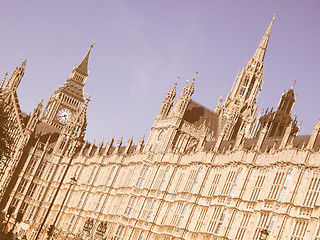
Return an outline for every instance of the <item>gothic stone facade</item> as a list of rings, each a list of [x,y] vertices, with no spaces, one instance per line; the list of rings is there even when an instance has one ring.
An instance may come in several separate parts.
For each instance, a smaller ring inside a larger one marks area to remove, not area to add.
[[[319,216],[320,168],[319,155],[320,141],[317,137],[320,127],[320,122],[316,124],[311,136],[300,136],[296,118],[290,117],[295,101],[295,95],[293,87],[282,95],[276,110],[257,113],[258,104],[257,99],[262,87],[263,63],[272,26],[273,19],[254,55],[238,75],[230,92],[224,101],[220,98],[216,108],[210,110],[192,100],[195,84],[195,78],[185,86],[175,102],[177,82],[167,93],[146,142],[142,138],[135,146],[132,139],[123,147],[121,138],[116,144],[112,138],[104,147],[103,140],[97,145],[83,141],[87,121],[86,110],[90,99],[83,96],[83,89],[88,73],[88,62],[92,47],[79,65],[74,69],[65,84],[55,92],[48,102],[40,120],[41,103],[29,117],[21,113],[15,93],[17,85],[11,78],[6,85],[1,84],[1,93],[13,92],[9,106],[17,108],[15,120],[21,123],[15,125],[22,130],[15,137],[20,144],[6,165],[13,174],[6,176],[11,181],[1,182],[2,196],[1,207],[5,213],[11,206],[14,210],[9,222],[9,228],[13,225],[18,214],[23,215],[22,221],[15,226],[21,235],[26,234],[29,239],[45,239],[50,225],[55,225],[53,239],[171,239],[259,239],[262,230],[268,230],[270,239],[320,239]],[[24,71],[25,63],[17,71]]]

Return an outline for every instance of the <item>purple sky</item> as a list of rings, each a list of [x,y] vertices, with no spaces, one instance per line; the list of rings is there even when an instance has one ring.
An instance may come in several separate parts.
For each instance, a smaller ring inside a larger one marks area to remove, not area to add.
[[[1,37],[0,52],[0,78],[8,71],[9,75],[24,59],[28,58],[26,72],[18,90],[19,98],[22,110],[28,113],[43,99],[47,101],[57,87],[65,82],[73,67],[81,61],[95,36],[96,43],[90,58],[90,72],[85,89],[92,94],[88,115],[87,140],[108,140],[114,135],[117,141],[123,135],[126,142],[133,135],[135,143],[147,131],[149,132],[164,97],[179,75],[178,95],[187,80],[191,80],[195,72],[199,70],[193,99],[210,108],[216,104],[225,86],[225,96],[230,89],[237,73],[253,54],[269,24],[274,12],[277,14],[271,35],[265,62],[264,84],[261,96],[261,108],[276,106],[283,90],[291,87],[293,80],[298,80],[295,89],[299,96],[294,110],[297,114],[299,120],[303,120],[301,134],[310,134],[320,115],[319,98],[320,79],[319,75],[320,35],[320,1],[210,1],[169,0],[153,1],[143,0],[129,1],[110,0],[100,1],[2,1],[1,3],[0,26]]]

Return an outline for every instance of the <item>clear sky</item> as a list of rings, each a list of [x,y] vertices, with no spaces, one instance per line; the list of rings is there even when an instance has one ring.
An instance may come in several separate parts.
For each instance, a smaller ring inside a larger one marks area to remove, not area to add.
[[[291,87],[293,80],[298,80],[295,87],[298,97],[294,110],[297,114],[299,120],[303,120],[301,134],[311,134],[314,125],[320,117],[319,96],[320,79],[319,75],[320,33],[320,1],[299,1],[295,0],[257,1],[171,0],[152,1],[148,0],[125,0],[83,1],[77,0],[59,1],[10,1],[0,0],[0,30],[1,34],[0,49],[0,78],[7,72],[11,73],[26,58],[28,59],[25,76],[18,89],[19,98],[22,110],[28,113],[43,99],[47,101],[57,87],[63,84],[71,72],[73,67],[80,62],[90,47],[92,40],[96,37],[96,42],[90,58],[90,71],[85,90],[93,95],[88,110],[88,124],[86,138],[91,141],[95,139],[108,141],[114,135],[117,141],[122,135],[126,142],[132,135],[136,143],[145,132],[149,132],[164,97],[179,75],[178,95],[184,85],[198,71],[193,99],[210,108],[215,105],[224,88],[225,96],[230,89],[237,73],[253,54],[269,24],[273,14],[277,14],[272,30],[265,62],[265,83],[262,90],[261,108],[276,107],[283,90]]]

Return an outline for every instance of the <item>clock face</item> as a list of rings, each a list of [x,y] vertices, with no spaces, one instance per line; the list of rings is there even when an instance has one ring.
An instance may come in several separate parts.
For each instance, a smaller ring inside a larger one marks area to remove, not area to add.
[[[60,123],[65,124],[69,121],[72,115],[72,113],[69,109],[65,108],[63,108],[59,110],[57,114],[57,118]]]
[[[159,133],[158,137],[158,141],[160,141],[162,138],[164,130],[163,132],[163,130]]]

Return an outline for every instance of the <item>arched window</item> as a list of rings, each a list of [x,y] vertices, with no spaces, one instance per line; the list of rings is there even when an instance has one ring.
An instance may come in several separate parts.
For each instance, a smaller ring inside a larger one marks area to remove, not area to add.
[[[81,208],[85,199],[86,193],[84,193],[86,192],[82,193],[81,197],[78,203],[77,208]]]

